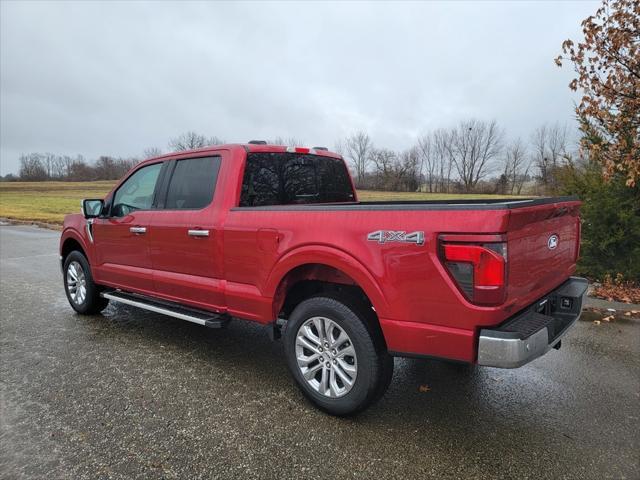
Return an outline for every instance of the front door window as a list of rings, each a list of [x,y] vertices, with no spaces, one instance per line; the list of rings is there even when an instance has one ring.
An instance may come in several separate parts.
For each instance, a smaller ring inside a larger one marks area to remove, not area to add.
[[[147,210],[151,209],[153,203],[155,187],[163,163],[157,163],[142,168],[138,170],[133,174],[119,187],[114,196],[113,206],[111,211],[111,215],[117,217],[121,217],[138,210]]]

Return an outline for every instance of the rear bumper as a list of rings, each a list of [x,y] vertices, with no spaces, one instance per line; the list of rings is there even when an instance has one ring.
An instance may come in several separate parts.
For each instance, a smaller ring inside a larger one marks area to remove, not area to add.
[[[517,368],[543,355],[552,348],[557,348],[562,337],[580,316],[583,302],[583,297],[587,290],[588,283],[586,279],[578,277],[571,277],[565,283],[515,316],[509,319],[495,329],[481,329],[479,338],[477,364],[501,368]]]

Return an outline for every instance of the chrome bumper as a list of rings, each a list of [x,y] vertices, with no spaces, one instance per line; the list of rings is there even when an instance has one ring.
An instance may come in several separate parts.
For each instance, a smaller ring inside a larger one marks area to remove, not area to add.
[[[559,348],[560,340],[579,317],[582,309],[583,297],[587,290],[588,283],[586,279],[572,276],[568,281],[514,317],[508,320],[495,329],[481,329],[479,339],[477,364],[501,368],[517,368],[543,355],[552,348]]]

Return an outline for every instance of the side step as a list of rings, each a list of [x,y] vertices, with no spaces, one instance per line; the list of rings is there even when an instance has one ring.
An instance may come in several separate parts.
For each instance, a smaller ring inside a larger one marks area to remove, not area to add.
[[[177,318],[198,324],[211,328],[224,328],[229,322],[231,318],[224,314],[218,314],[203,310],[195,309],[175,303],[136,294],[119,291],[110,291],[101,293],[101,297],[117,302],[137,307],[157,313]]]

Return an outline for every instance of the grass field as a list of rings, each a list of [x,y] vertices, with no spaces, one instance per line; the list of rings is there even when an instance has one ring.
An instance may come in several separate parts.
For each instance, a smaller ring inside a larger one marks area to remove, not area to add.
[[[110,191],[115,182],[111,181],[97,181],[95,182],[0,182],[0,217],[17,220],[61,224],[66,214],[80,211],[80,201],[84,198],[100,198]],[[362,190],[358,192],[359,199],[364,201],[383,200],[438,200],[472,198],[509,198],[504,196],[490,195],[438,194],[403,192],[383,192]]]
[[[9,219],[33,221],[57,224],[61,224],[65,215],[69,213],[80,212],[80,203],[83,198],[100,198],[110,191],[114,183],[113,181],[99,181],[95,182],[0,182],[0,217]]]

